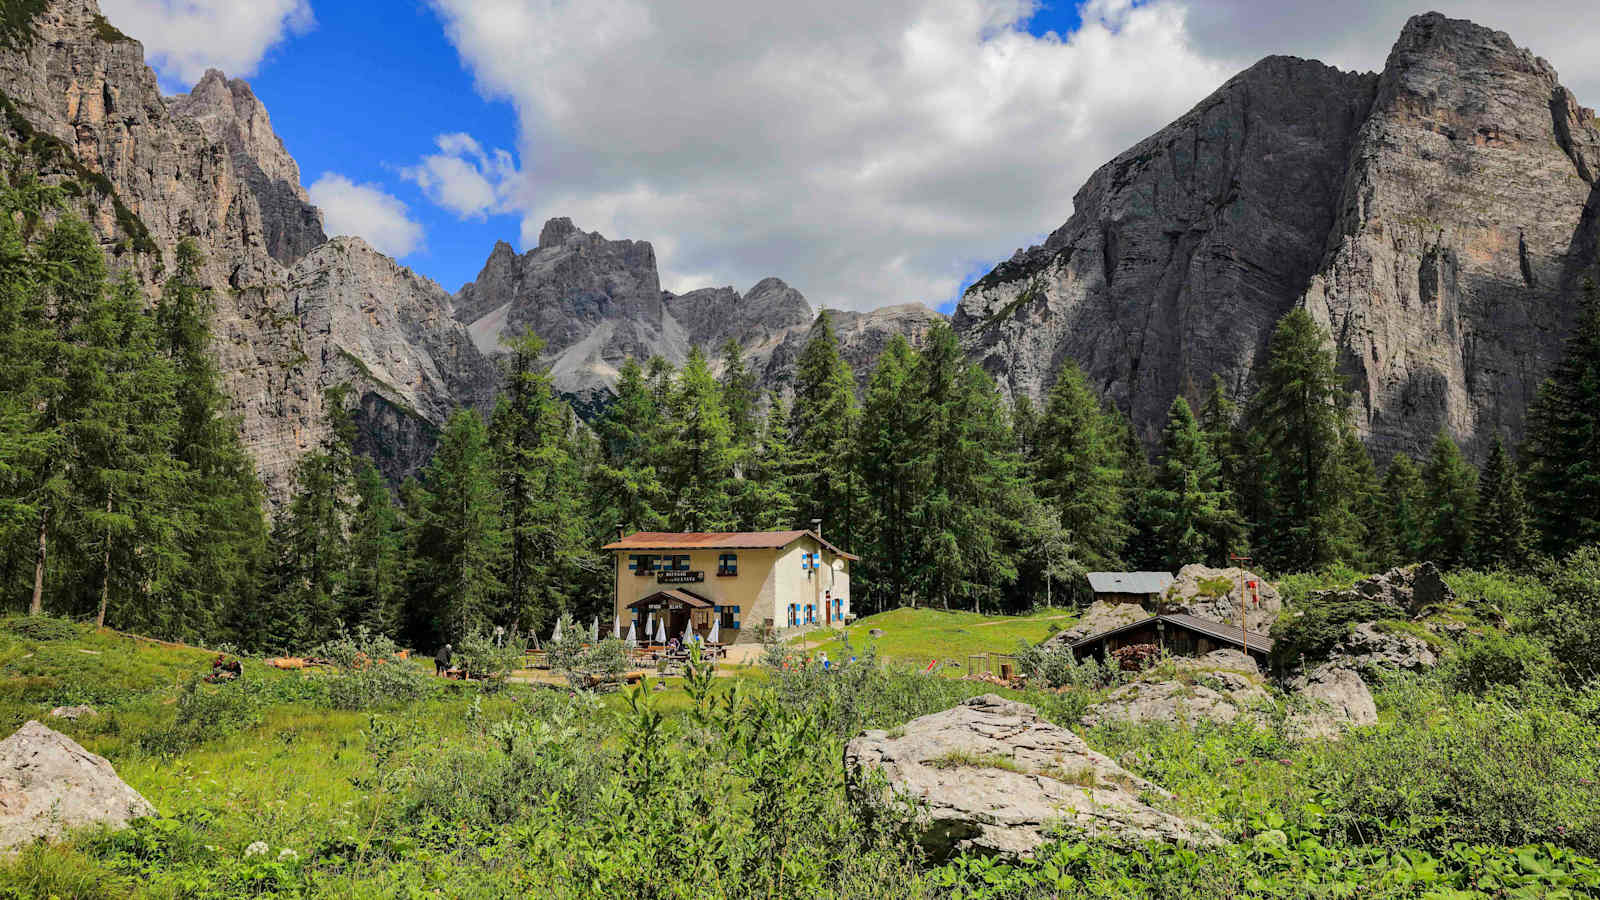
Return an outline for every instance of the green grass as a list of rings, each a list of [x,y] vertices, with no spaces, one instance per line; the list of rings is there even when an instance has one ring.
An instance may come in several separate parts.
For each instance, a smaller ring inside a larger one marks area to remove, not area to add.
[[[1019,640],[1038,642],[1052,634],[1051,625],[1058,630],[1071,626],[1077,615],[1065,609],[1041,609],[1021,616],[997,616],[924,608],[918,609],[902,608],[860,619],[846,629],[852,647],[859,651],[874,645],[880,658],[921,668],[933,659],[959,662],[964,669],[967,655],[982,653],[1013,653]],[[845,648],[839,629],[821,629],[797,638],[811,655],[826,651],[832,660],[844,659]],[[885,632],[881,638],[872,638],[869,633],[875,627]]]
[[[974,768],[990,768],[1026,774],[1027,770],[1019,764],[1011,757],[993,753],[976,753],[965,750],[956,749],[923,762],[926,766],[937,769]]]

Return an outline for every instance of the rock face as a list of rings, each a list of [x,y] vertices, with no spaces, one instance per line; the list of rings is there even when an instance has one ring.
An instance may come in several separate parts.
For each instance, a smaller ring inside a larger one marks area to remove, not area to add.
[[[1006,388],[1038,398],[1048,388],[1063,357],[1074,359],[1108,398],[1130,412],[1142,436],[1153,445],[1175,394],[1198,402],[1215,374],[1238,399],[1250,393],[1275,321],[1299,304],[1330,326],[1342,370],[1357,393],[1357,426],[1381,461],[1401,450],[1415,453],[1443,426],[1479,456],[1497,431],[1519,439],[1527,403],[1558,357],[1584,277],[1598,273],[1600,138],[1592,111],[1580,108],[1549,66],[1498,32],[1430,13],[1409,21],[1380,75],[1345,74],[1311,61],[1271,56],[1234,78],[1184,116],[1098,170],[1074,198],[1073,216],[1041,245],[1016,254],[968,289],[953,320],[967,347]]]
[[[677,365],[697,346],[711,358],[714,370],[720,370],[720,349],[730,338],[741,345],[746,363],[764,389],[783,391],[792,381],[793,368],[817,318],[803,294],[776,278],[763,279],[742,295],[731,287],[705,288],[678,295],[661,290],[653,246],[647,241],[609,240],[597,232],[584,232],[565,217],[546,222],[538,247],[519,256],[507,243],[497,244],[476,280],[462,288],[455,300],[456,317],[466,323],[480,352],[497,354],[502,337],[531,330],[544,341],[556,388],[574,398],[580,411],[592,411],[604,404],[627,358],[643,361],[656,354]],[[905,334],[916,347],[941,315],[915,303],[863,313],[828,310],[844,356],[864,386],[873,363],[894,334]]]
[[[1049,643],[1070,644],[1086,637],[1149,618],[1152,614],[1136,603],[1121,603],[1097,600],[1092,603],[1074,625],[1048,638]]]
[[[1217,845],[1222,840],[1209,826],[1154,808],[1140,797],[1168,798],[1162,789],[1129,773],[1070,731],[1042,720],[1033,708],[992,694],[973,698],[952,709],[915,719],[896,731],[868,731],[847,743],[845,759],[850,788],[858,796],[868,789],[867,774],[881,769],[891,790],[920,797],[924,803],[918,822],[924,844],[937,857],[968,850],[1011,855],[1029,855],[1056,830],[1117,842],[1165,840],[1188,845]]]
[[[1270,582],[1256,574],[1236,567],[1215,569],[1199,564],[1183,566],[1162,601],[1163,611],[1186,613],[1215,621],[1237,625],[1240,621],[1241,603],[1240,591],[1242,583],[1249,602],[1243,602],[1246,629],[1266,634],[1284,608],[1280,595]],[[1257,586],[1253,589],[1249,587],[1251,581]],[[1225,580],[1226,587],[1218,592]]]
[[[1113,721],[1132,722],[1196,723],[1203,720],[1226,724],[1271,699],[1255,662],[1238,651],[1220,650],[1196,659],[1174,659],[1143,674],[1139,679],[1122,686],[1086,710],[1081,719],[1083,725],[1092,726]]]
[[[244,83],[209,73],[189,95],[163,99],[140,46],[107,24],[93,0],[50,0],[21,39],[0,49],[1,134],[15,147],[26,146],[45,181],[72,181],[86,188],[72,209],[97,229],[114,269],[135,272],[152,298],[166,277],[178,242],[193,239],[207,258],[203,278],[213,287],[215,354],[242,424],[242,437],[275,501],[286,495],[294,465],[324,435],[323,389],[352,382],[354,402],[371,396],[380,414],[365,417],[366,425],[388,429],[363,435],[369,445],[404,445],[410,439],[429,442],[440,410],[479,401],[479,396],[435,393],[440,384],[478,384],[486,364],[468,359],[431,359],[432,347],[468,345],[446,297],[418,285],[414,277],[370,281],[368,344],[382,348],[386,358],[364,359],[363,341],[328,329],[310,312],[349,298],[318,295],[308,258],[334,265],[358,255],[313,252],[324,243],[320,216],[299,184],[297,168],[273,132],[265,110]],[[370,330],[443,302],[443,314],[417,317],[437,322],[438,333],[420,341],[400,333],[377,338]],[[440,379],[409,384],[367,377],[367,371],[417,371],[439,370]],[[355,273],[330,273],[326,285],[349,284]],[[385,473],[397,478],[408,472],[390,466]]]
[[[11,851],[39,839],[52,840],[70,829],[93,825],[123,826],[133,819],[154,815],[154,807],[118,777],[108,760],[90,753],[75,742],[37,722],[31,720],[0,744],[0,850]]]

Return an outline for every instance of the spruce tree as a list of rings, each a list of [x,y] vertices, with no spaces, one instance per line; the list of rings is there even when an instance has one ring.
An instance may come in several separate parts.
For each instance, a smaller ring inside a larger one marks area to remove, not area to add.
[[[759,419],[752,441],[744,450],[740,465],[743,476],[737,479],[733,504],[733,512],[737,529],[752,531],[788,530],[794,528],[798,520],[796,504],[788,482],[789,475],[794,469],[794,462],[787,441],[788,409],[777,396],[770,399],[767,415]]]
[[[669,517],[669,527],[676,531],[721,531],[733,527],[733,514],[730,504],[735,461],[732,429],[721,401],[720,390],[702,353],[696,348],[691,351],[680,374],[671,405],[672,415],[665,452],[664,475],[673,504]]]
[[[720,379],[722,401],[730,427],[733,441],[736,447],[742,448],[754,441],[758,424],[757,405],[759,398],[756,375],[745,365],[742,346],[734,338],[729,338],[721,348],[723,367]]]
[[[1420,471],[1410,457],[1401,452],[1392,459],[1385,473],[1383,484],[1383,498],[1388,517],[1389,557],[1385,565],[1403,565],[1422,561],[1427,538],[1428,525],[1426,492]]]
[[[603,452],[603,462],[590,472],[591,496],[608,498],[607,511],[600,516],[609,523],[621,524],[625,529],[658,530],[666,526],[667,500],[658,471],[663,456],[664,406],[656,397],[643,368],[631,357],[623,365],[616,388],[617,397],[597,427]]]
[[[1153,570],[1165,565],[1157,534],[1157,515],[1155,490],[1155,470],[1131,420],[1114,406],[1106,405],[1105,414],[1116,430],[1121,451],[1122,493],[1125,501],[1124,516],[1130,530],[1121,553],[1122,564],[1127,568],[1140,571]]]
[[[501,575],[507,592],[500,620],[535,630],[572,606],[579,565],[587,557],[590,535],[584,526],[583,479],[567,437],[572,429],[571,410],[555,396],[552,378],[539,362],[543,352],[543,342],[530,333],[508,341],[505,389],[494,413],[490,428],[496,481],[503,503],[500,514],[507,538],[506,571]]]
[[[350,570],[346,587],[347,607],[344,619],[380,634],[395,635],[400,623],[400,592],[403,582],[401,575],[404,534],[399,512],[395,506],[388,486],[370,460],[363,458],[355,462],[355,503],[350,526],[349,551]]]
[[[1259,376],[1260,387],[1252,403],[1250,418],[1259,442],[1263,504],[1256,544],[1270,566],[1287,571],[1305,571],[1337,560],[1341,517],[1345,511],[1345,498],[1338,496],[1337,455],[1342,433],[1349,417],[1343,377],[1338,376],[1328,334],[1303,308],[1286,313],[1272,335],[1268,359]]]
[[[928,449],[918,436],[914,411],[908,400],[916,359],[905,337],[897,334],[878,358],[866,394],[856,455],[863,487],[860,546],[862,561],[859,570],[861,608],[879,611],[915,601],[912,587],[917,570],[914,532],[905,526],[914,519],[925,488],[922,482]]]
[[[822,520],[828,533],[842,546],[849,547],[853,542],[853,509],[856,496],[851,455],[858,418],[854,382],[848,364],[842,359],[829,314],[824,310],[816,319],[796,367],[793,404],[790,411],[789,444],[796,467],[791,479],[800,521]]]
[[[1564,556],[1580,546],[1600,542],[1600,293],[1592,280],[1586,280],[1577,322],[1566,342],[1564,356],[1548,380],[1541,387],[1528,416],[1528,432],[1524,456],[1527,461],[1527,495],[1537,530],[1540,549],[1553,556]]]
[[[1519,568],[1527,564],[1529,514],[1522,492],[1519,473],[1504,444],[1497,435],[1492,446],[1479,483],[1472,555],[1474,565],[1489,568]]]
[[[410,564],[407,575],[411,613],[408,618],[423,629],[412,637],[419,645],[432,646],[461,638],[490,621],[504,588],[500,580],[506,541],[500,515],[501,502],[494,483],[492,454],[487,429],[476,410],[464,409],[453,414],[442,433],[439,446],[426,469],[422,486],[417,488],[408,545]]]
[[[1152,496],[1152,513],[1162,564],[1172,572],[1193,561],[1219,567],[1227,565],[1228,553],[1241,548],[1243,525],[1221,483],[1221,469],[1186,400],[1180,395],[1174,399],[1163,436],[1161,458],[1156,468]]]
[[[1125,459],[1116,422],[1106,415],[1075,361],[1066,360],[1051,391],[1038,435],[1037,493],[1058,509],[1074,555],[1090,569],[1119,569],[1122,551],[1133,530],[1126,517],[1127,507],[1123,469]]]
[[[1422,474],[1428,515],[1427,535],[1424,550],[1425,556],[1442,567],[1451,568],[1464,564],[1469,558],[1476,507],[1477,474],[1448,433],[1441,429],[1435,440]]]
[[[1363,570],[1382,569],[1393,555],[1392,542],[1382,488],[1372,457],[1352,427],[1346,425],[1342,430],[1335,474],[1339,506],[1329,518],[1337,557]]]

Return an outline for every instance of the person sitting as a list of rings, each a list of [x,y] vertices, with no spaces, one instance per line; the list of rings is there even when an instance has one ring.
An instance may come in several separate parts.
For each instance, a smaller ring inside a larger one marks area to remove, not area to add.
[[[438,651],[435,657],[436,669],[436,676],[446,674],[451,666],[453,651],[452,645],[447,643]]]
[[[224,654],[218,654],[212,663],[211,672],[204,680],[209,683],[217,683],[234,680],[242,675],[242,664],[236,659],[230,661]]]

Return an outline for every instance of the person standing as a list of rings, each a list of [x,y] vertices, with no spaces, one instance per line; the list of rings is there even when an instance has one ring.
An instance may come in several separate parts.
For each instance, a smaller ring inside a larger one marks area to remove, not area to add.
[[[438,651],[435,657],[436,669],[436,676],[445,674],[450,669],[453,653],[452,645],[447,643]]]

